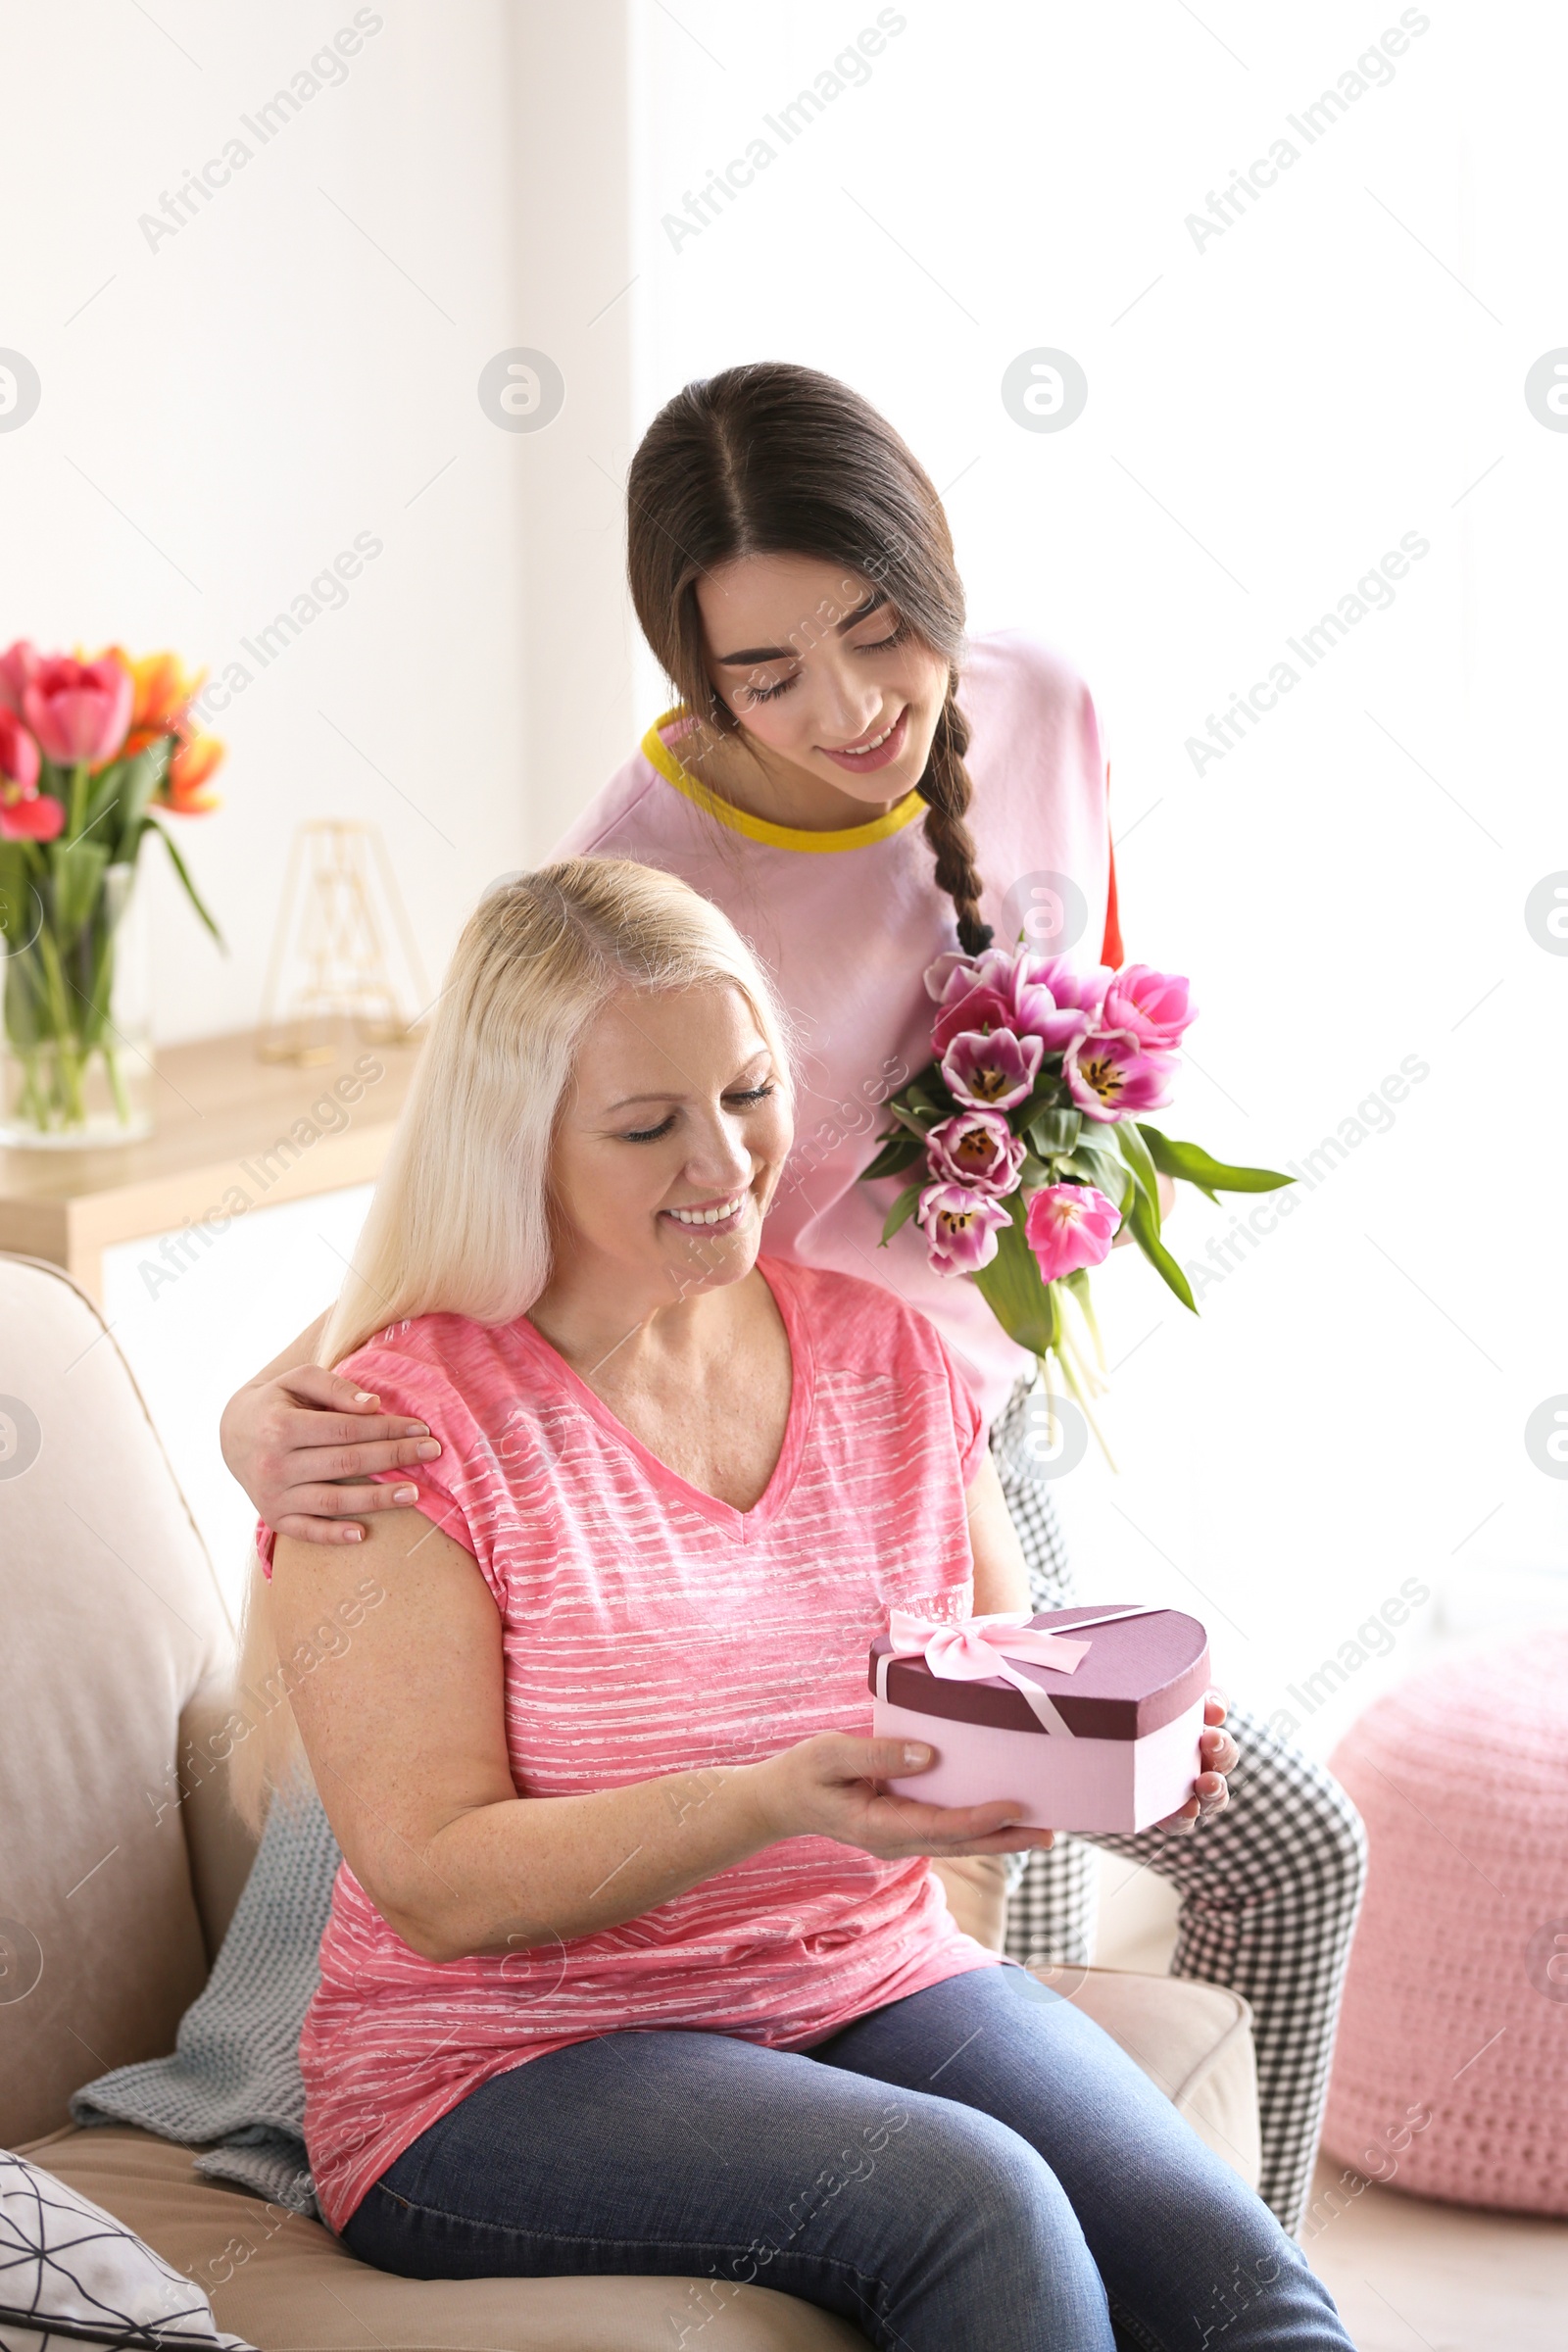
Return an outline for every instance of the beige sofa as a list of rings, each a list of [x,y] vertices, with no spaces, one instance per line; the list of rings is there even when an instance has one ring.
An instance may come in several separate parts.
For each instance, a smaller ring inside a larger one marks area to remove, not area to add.
[[[216,1772],[201,1767],[206,1732],[219,1721],[233,1636],[211,1565],[124,1361],[93,1306],[56,1267],[0,1254],[0,2146],[29,2155],[116,2215],[210,2293],[220,2326],[271,2352],[399,2352],[447,2347],[502,2352],[635,2352],[702,2338],[703,2352],[823,2352],[864,2340],[843,2322],[772,2289],[743,2286],[721,2302],[710,2282],[661,2278],[409,2281],[361,2266],[322,2227],[196,2177],[187,2150],[125,2128],[73,2129],[69,2095],[107,2069],[172,2049],[177,2020],[204,1983],[248,1870],[252,1850]],[[1258,2132],[1247,2004],[1215,1986],[1092,1970],[1068,1990],[1169,2094],[1201,2136],[1255,2181]],[[999,1942],[1003,1906],[985,1866],[950,1866],[950,1898],[975,1932]]]

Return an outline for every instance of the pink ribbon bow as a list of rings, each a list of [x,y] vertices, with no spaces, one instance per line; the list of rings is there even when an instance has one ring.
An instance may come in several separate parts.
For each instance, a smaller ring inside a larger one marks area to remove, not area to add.
[[[1020,1691],[1044,1730],[1072,1738],[1069,1727],[1040,1685],[1018,1672],[1010,1660],[1023,1659],[1071,1674],[1092,1645],[1087,1642],[1031,1630],[1028,1612],[997,1612],[949,1624],[894,1608],[890,1614],[889,1627],[893,1655],[922,1654],[934,1677],[951,1680],[1004,1679]],[[889,1659],[883,1656],[879,1694],[886,1698],[886,1671]]]
[[[923,1654],[932,1673],[941,1679],[960,1680],[985,1679],[1001,1675],[1011,1681],[1004,1661],[1021,1658],[1072,1674],[1091,1645],[1088,1642],[1032,1630],[1028,1612],[1000,1612],[954,1622],[937,1621],[895,1608],[890,1614],[889,1629],[894,1652],[901,1655]]]

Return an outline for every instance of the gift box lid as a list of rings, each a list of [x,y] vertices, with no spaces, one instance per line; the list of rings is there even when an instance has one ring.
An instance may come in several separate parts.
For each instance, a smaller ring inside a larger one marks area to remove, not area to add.
[[[1102,1622],[1114,1609],[1139,1606],[1107,1602],[1041,1613],[1029,1620],[1032,1631],[1064,1635],[1083,1624],[1088,1650],[1071,1674],[1023,1658],[1008,1664],[1048,1694],[1065,1729],[1075,1737],[1134,1740],[1159,1729],[1205,1695],[1210,1674],[1206,1629],[1193,1617],[1167,1608],[1147,1609],[1111,1622]],[[937,1676],[921,1653],[896,1654],[886,1633],[872,1642],[867,1684],[890,1703],[932,1716],[1050,1736],[1019,1689],[1002,1676],[956,1681]]]

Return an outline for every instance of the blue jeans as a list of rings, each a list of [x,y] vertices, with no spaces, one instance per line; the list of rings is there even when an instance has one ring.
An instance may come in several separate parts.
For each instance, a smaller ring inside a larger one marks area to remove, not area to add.
[[[1331,2298],[1270,2214],[1102,2031],[1013,1964],[959,1975],[868,2014],[808,2052],[776,2051],[715,2032],[633,2030],[572,2044],[492,2079],[420,2135],[371,2188],[341,2233],[357,2258],[414,2278],[607,2274],[745,2280],[784,2291],[845,2316],[889,2352],[1350,2352]],[[683,2309],[672,2293],[675,2341]]]

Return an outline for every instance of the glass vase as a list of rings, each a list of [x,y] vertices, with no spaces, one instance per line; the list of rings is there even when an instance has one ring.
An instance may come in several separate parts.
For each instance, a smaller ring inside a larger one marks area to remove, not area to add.
[[[4,1061],[0,1102],[0,1142],[12,1148],[56,1150],[110,1147],[143,1138],[153,1128],[149,938],[134,863],[105,867],[83,905],[73,905],[54,878],[28,889],[25,905],[4,906]]]

